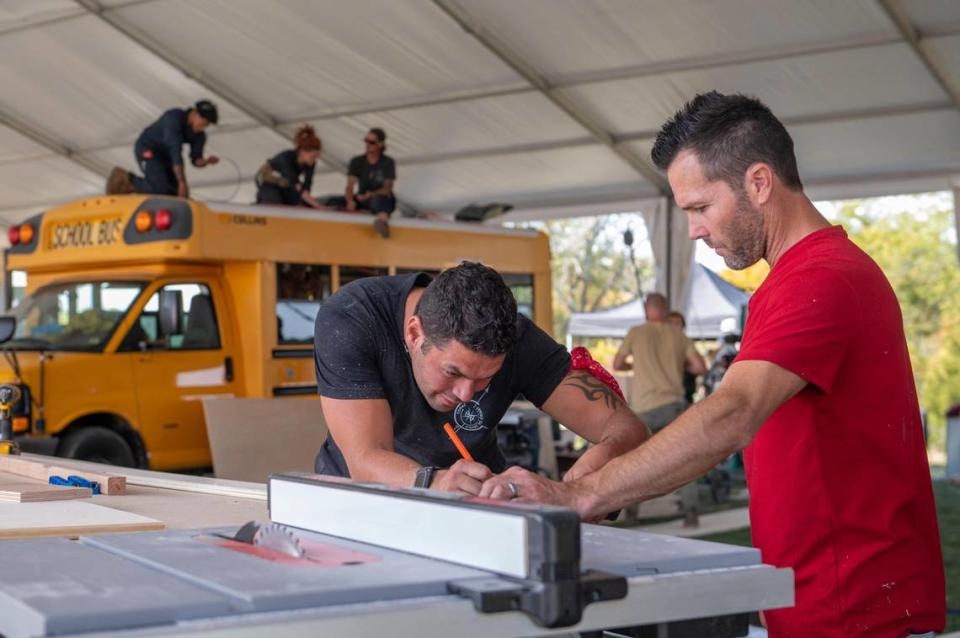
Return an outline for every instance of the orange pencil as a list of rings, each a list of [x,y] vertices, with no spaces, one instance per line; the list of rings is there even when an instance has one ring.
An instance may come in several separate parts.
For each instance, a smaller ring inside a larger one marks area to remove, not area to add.
[[[445,431],[461,455],[463,459],[474,463],[474,459],[467,448],[460,439],[449,422],[446,422],[443,427]]]

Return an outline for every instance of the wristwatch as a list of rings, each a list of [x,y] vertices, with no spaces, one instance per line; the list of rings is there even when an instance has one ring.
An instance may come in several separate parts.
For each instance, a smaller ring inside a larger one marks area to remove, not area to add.
[[[414,485],[417,488],[428,488],[432,481],[434,474],[439,468],[435,466],[424,466],[417,469]]]

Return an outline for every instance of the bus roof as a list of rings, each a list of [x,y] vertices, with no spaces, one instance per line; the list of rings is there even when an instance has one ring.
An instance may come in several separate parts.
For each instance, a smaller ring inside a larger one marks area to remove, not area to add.
[[[128,195],[96,197],[65,204],[40,214],[18,225],[20,235],[31,239],[6,249],[8,269],[32,271],[54,271],[110,267],[128,268],[136,264],[194,261],[264,261],[358,265],[403,269],[416,268],[439,270],[465,259],[485,262],[508,273],[549,269],[549,247],[545,235],[537,231],[435,219],[414,219],[397,216],[391,221],[392,237],[384,240],[373,229],[371,215],[276,206],[240,205],[158,196]]]
[[[257,204],[247,205],[218,202],[203,202],[212,212],[225,213],[237,213],[268,217],[275,217],[293,219],[327,221],[348,224],[370,225],[372,221],[371,215],[365,211],[357,213],[318,210],[294,207],[262,205]],[[390,225],[394,227],[425,228],[469,233],[518,235],[533,237],[539,233],[535,230],[511,228],[472,222],[460,222],[443,219],[412,218],[395,215],[390,219]]]

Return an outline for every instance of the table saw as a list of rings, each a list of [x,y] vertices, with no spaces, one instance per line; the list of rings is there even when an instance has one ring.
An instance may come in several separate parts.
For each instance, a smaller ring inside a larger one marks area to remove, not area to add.
[[[745,634],[747,612],[793,605],[793,571],[763,565],[755,549],[642,533],[612,527],[580,524],[572,509],[489,501],[427,490],[402,489],[305,474],[271,476],[269,484],[269,522],[251,526],[88,536],[73,540],[59,538],[0,542],[0,634],[6,638],[42,636],[341,636],[530,636],[617,629],[628,635],[725,637]]]

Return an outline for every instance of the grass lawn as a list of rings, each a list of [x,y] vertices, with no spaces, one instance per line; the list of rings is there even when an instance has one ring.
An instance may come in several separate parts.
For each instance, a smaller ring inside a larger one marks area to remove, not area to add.
[[[960,631],[960,486],[950,484],[945,481],[935,481],[934,489],[937,506],[946,577],[948,607],[955,613],[948,615],[946,631]],[[701,537],[705,540],[741,545],[751,545],[749,528],[745,528]]]

